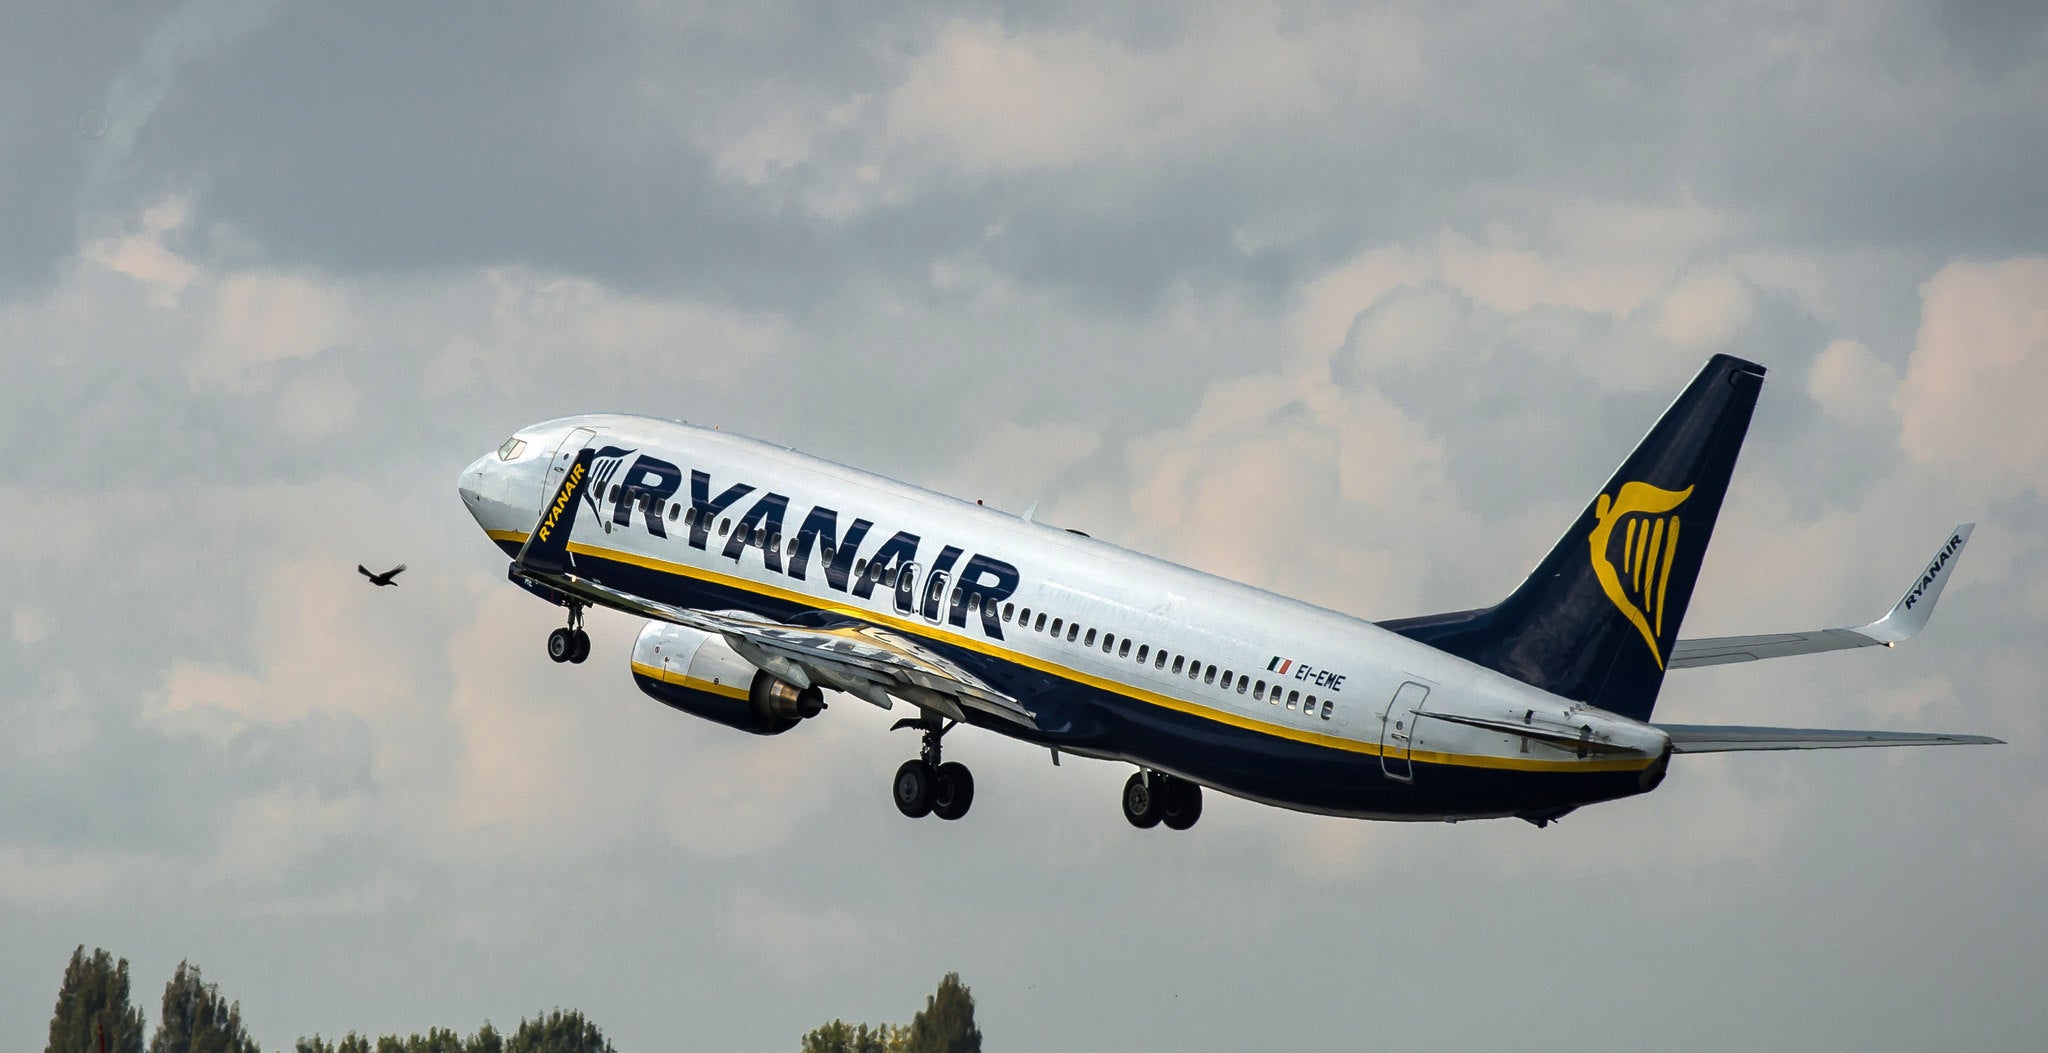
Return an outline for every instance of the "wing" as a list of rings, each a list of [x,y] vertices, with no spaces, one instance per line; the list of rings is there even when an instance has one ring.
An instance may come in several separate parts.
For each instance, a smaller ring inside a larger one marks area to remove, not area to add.
[[[374,578],[375,576],[372,572],[368,571],[367,568],[359,564],[357,569],[363,576]]]
[[[1671,738],[1673,753],[1692,753],[1964,744],[2003,744],[2002,739],[1973,735],[1820,729],[1655,724]]]
[[[842,625],[826,628],[791,625],[740,611],[699,611],[656,602],[567,573],[526,573],[529,580],[592,603],[722,636],[744,659],[804,689],[814,684],[848,692],[886,710],[892,707],[891,695],[957,720],[965,718],[961,707],[978,710],[1027,727],[1036,727],[1035,715],[1016,699],[993,688],[963,668],[903,635],[849,616]]]
[[[382,576],[388,579],[396,576],[407,569],[405,564],[401,564],[387,572]]]
[[[1926,625],[1972,531],[1974,524],[1964,523],[1951,532],[1921,574],[1917,576],[1896,605],[1881,619],[1861,626],[1790,633],[1681,640],[1674,645],[1666,667],[1673,669],[1731,663],[1880,645],[1889,647],[1913,637]]]

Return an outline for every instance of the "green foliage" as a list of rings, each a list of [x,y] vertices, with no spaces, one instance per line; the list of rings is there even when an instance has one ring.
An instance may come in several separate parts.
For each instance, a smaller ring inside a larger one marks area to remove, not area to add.
[[[75,949],[64,974],[51,1024],[46,1053],[100,1053],[102,1030],[107,1053],[143,1053],[144,1020],[140,1009],[129,1005],[130,985],[128,962],[124,959],[116,963],[105,949],[96,949],[91,957],[84,956],[82,945]]]
[[[974,1001],[968,988],[960,982],[958,975],[951,972],[944,977],[922,1011],[916,1014],[908,1028],[884,1024],[871,1029],[866,1025],[850,1025],[839,1019],[803,1035],[800,1053],[981,1053],[982,1035],[974,1021]]]
[[[260,1047],[248,1035],[241,1022],[238,1003],[230,1003],[221,998],[215,986],[205,984],[197,967],[182,961],[164,991],[160,1023],[149,1045],[149,1053],[261,1053]]]
[[[505,1053],[616,1053],[615,1047],[580,1012],[555,1010],[545,1017],[529,1021],[524,1020],[504,1047]]]
[[[982,1036],[974,1021],[974,1003],[970,990],[961,983],[957,974],[949,972],[942,980],[936,992],[928,998],[926,1007],[913,1018],[903,1045],[903,1053],[980,1053]]]
[[[317,1035],[299,1040],[294,1053],[616,1053],[614,1047],[579,1013],[558,1011],[523,1023],[509,1041],[488,1021],[467,1040],[451,1029],[434,1028],[425,1033],[407,1036],[387,1035],[372,1041],[351,1031],[338,1043],[328,1043]]]
[[[840,1020],[836,1020],[803,1036],[801,1053],[895,1053],[900,1049],[905,1029],[886,1024],[871,1028],[867,1024],[850,1025]]]

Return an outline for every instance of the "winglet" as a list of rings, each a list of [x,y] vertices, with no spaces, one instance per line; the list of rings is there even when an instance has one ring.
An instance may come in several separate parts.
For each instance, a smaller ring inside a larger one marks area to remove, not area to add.
[[[587,447],[580,451],[552,498],[543,508],[534,528],[515,561],[515,567],[547,573],[558,573],[568,570],[568,545],[581,496],[589,478],[594,451]]]
[[[1931,560],[1888,614],[1878,620],[1856,630],[1888,646],[1909,639],[1924,628],[1974,528],[1974,523],[1965,523],[1956,527],[1944,541]]]

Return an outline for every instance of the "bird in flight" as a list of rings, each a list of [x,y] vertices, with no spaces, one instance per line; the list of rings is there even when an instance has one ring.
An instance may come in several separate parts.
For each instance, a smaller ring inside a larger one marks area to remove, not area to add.
[[[400,573],[405,570],[406,566],[402,564],[390,570],[380,574],[373,573],[359,563],[358,571],[369,579],[370,583],[378,587],[397,584],[393,579]]]

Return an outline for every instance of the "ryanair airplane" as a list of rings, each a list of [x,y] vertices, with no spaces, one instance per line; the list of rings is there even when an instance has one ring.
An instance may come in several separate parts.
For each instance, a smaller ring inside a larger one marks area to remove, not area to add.
[[[1889,614],[1862,627],[1714,639],[1676,639],[1765,375],[1755,364],[1719,355],[1705,366],[1519,588],[1489,608],[1373,623],[1185,568],[1103,542],[776,446],[678,422],[614,415],[568,417],[525,428],[463,471],[459,491],[473,517],[510,559],[510,580],[568,612],[547,643],[555,662],[583,662],[591,650],[582,612],[596,604],[649,619],[631,650],[631,675],[644,692],[681,711],[756,735],[783,735],[823,712],[827,688],[883,709],[909,704],[895,727],[921,732],[922,750],[895,773],[894,802],[907,817],[962,818],[975,796],[969,769],[941,759],[944,736],[965,723],[1066,753],[1135,764],[1121,801],[1131,824],[1186,829],[1200,817],[1204,787],[1284,808],[1377,820],[1448,820],[1516,816],[1542,826],[1583,805],[1644,793],[1659,786],[1674,753],[1999,742],[1982,736],[1653,723],[1653,709],[1667,670],[1902,642],[1924,626],[1971,531],[1958,526]]]

